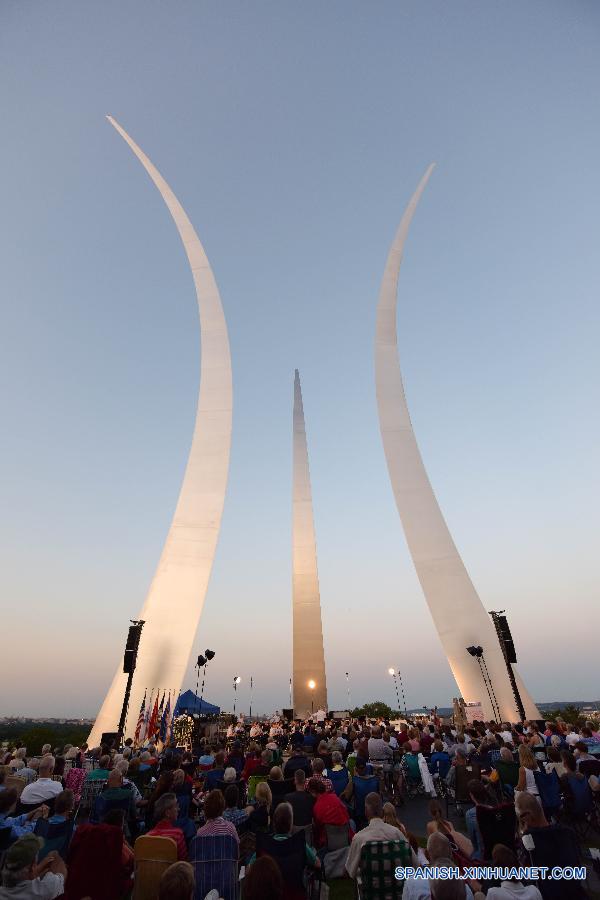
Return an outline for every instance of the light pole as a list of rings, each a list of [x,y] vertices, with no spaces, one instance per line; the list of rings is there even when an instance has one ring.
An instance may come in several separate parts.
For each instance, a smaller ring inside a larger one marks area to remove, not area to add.
[[[316,686],[316,682],[312,679],[308,681],[308,686],[311,692],[311,717],[314,713],[314,695],[314,691]]]
[[[205,684],[206,670],[207,663],[213,659],[216,653],[210,649],[206,649],[204,655],[199,655],[197,661],[198,675],[196,689],[196,697],[197,695],[197,691],[200,668],[203,667],[203,678],[200,699],[200,714],[202,714],[202,703]]]
[[[400,711],[400,698],[398,689],[398,685],[396,676],[396,672],[394,668],[390,667],[388,670],[389,675],[393,676],[398,706],[398,711]]]
[[[349,674],[347,671],[345,674],[347,685],[348,707],[348,711],[350,714],[351,710],[351,702],[350,685]]]
[[[292,693],[292,677],[290,677],[289,682],[289,688],[290,708],[293,708]]]
[[[237,675],[233,678],[234,697],[233,714],[235,718],[236,711],[237,689],[237,685],[242,681],[241,676]]]
[[[405,696],[404,691],[402,678],[400,670],[397,670],[397,675],[400,685],[404,709],[405,718],[407,718],[407,709]]]

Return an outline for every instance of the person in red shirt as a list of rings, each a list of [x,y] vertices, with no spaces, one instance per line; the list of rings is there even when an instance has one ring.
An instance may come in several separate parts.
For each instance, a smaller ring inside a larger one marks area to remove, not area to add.
[[[176,843],[177,849],[178,861],[187,860],[188,856],[186,843],[182,829],[178,827],[174,824],[179,814],[177,798],[174,793],[164,793],[156,802],[154,808],[154,814],[156,823],[153,829],[147,833],[152,836],[158,836],[171,838]]]
[[[347,826],[350,841],[354,834],[351,827],[348,811],[345,805],[334,792],[327,792],[324,783],[316,778],[311,778],[308,782],[307,789],[315,799],[313,810],[313,837],[315,848],[319,849],[325,846],[326,842],[325,825]]]

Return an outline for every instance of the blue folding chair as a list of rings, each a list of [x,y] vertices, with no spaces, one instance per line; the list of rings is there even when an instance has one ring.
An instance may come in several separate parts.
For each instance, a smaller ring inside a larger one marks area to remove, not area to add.
[[[131,807],[131,798],[113,799],[107,799],[101,793],[95,800],[93,809],[90,818],[90,822],[94,824],[101,823],[106,814],[111,810],[118,809],[124,812],[126,821],[128,819]]]
[[[353,778],[353,792],[354,814],[357,825],[365,822],[365,801],[367,794],[374,792],[379,793],[380,782],[378,776],[372,775],[367,777],[355,776]]]
[[[541,771],[536,771],[534,775],[539,794],[539,798],[543,808],[544,812],[547,817],[556,817],[562,805],[562,801],[559,778],[554,768],[549,774]]]
[[[339,797],[349,782],[349,775],[348,771],[345,767],[338,771],[327,770],[327,776],[332,783],[335,794]]]
[[[239,900],[240,893],[238,871],[238,858],[239,852],[238,843],[231,835],[225,834],[197,836],[192,840],[190,847],[190,861],[194,869],[196,886],[195,893],[195,900],[203,900],[211,889],[216,889],[221,900]]]
[[[74,819],[69,819],[64,822],[56,823],[49,823],[47,819],[37,819],[35,830],[36,835],[41,836],[44,841],[44,845],[39,852],[38,857],[38,861],[42,861],[50,852],[56,852],[65,860],[74,829]]]

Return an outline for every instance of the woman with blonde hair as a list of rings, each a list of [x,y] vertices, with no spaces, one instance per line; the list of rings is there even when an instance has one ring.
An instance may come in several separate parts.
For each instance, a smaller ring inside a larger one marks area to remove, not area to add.
[[[246,808],[249,824],[252,830],[269,828],[270,820],[270,813],[272,806],[272,795],[271,790],[266,782],[259,782],[256,787],[255,798],[255,803]]]
[[[536,796],[540,796],[535,779],[535,772],[539,770],[538,763],[532,751],[531,747],[525,744],[519,746],[518,753],[520,766],[518,783],[516,787],[516,792],[525,791]]]

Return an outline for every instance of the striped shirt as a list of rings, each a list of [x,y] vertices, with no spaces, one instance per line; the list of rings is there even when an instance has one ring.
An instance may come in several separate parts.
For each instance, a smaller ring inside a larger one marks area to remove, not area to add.
[[[205,825],[199,828],[197,832],[198,837],[218,835],[226,834],[232,836],[239,844],[239,837],[236,828],[231,822],[227,821],[222,817],[216,817],[218,818],[208,820]]]

